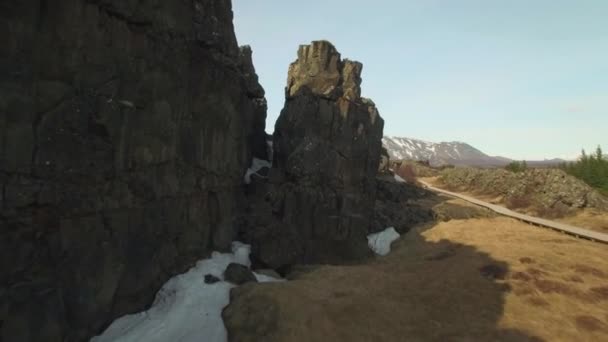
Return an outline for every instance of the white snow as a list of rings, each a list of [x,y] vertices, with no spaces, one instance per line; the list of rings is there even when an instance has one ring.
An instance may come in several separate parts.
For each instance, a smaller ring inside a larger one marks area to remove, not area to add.
[[[150,310],[138,313],[124,316],[116,320],[100,335],[92,338],[90,342],[133,342],[137,341],[158,342],[170,341],[175,342],[227,342],[227,333],[221,317],[222,309],[229,304],[229,292],[234,285],[224,281],[213,284],[206,284],[203,277],[207,274],[211,274],[223,280],[223,271],[232,261],[250,267],[249,257],[250,247],[236,241],[232,245],[232,253],[225,253],[213,252],[211,258],[199,261],[195,266],[185,273],[176,276],[167,281],[157,294]],[[281,280],[255,273],[256,278],[261,282]]]
[[[406,182],[403,178],[396,174],[394,174],[394,179],[398,182],[406,183],[404,182]]]
[[[245,176],[244,175],[244,180],[246,184],[250,184],[252,175],[256,174],[261,177],[264,177],[260,175],[257,172],[263,168],[266,167],[270,168],[272,164],[268,161],[262,159],[254,158],[253,159],[251,165],[247,170]]]
[[[382,231],[377,233],[371,234],[367,236],[369,248],[377,254],[383,256],[387,255],[391,249],[391,243],[400,237],[400,235],[393,227],[389,227]]]

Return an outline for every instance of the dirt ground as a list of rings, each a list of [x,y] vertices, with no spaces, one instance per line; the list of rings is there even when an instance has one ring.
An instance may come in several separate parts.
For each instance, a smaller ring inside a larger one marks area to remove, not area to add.
[[[608,212],[604,212],[597,209],[581,209],[575,213],[560,218],[550,217],[544,217],[544,218],[559,222],[565,223],[585,229],[604,233],[608,233]],[[504,200],[499,196],[493,196],[476,193],[460,191],[459,193],[485,201],[490,203],[504,206]],[[438,177],[426,177],[421,179],[430,184],[439,188],[442,188],[442,184],[438,181]],[[515,208],[514,211],[534,216],[538,216],[538,214],[529,208]]]
[[[608,341],[608,245],[579,239],[503,217],[453,220],[413,230],[394,243],[392,253],[362,265],[309,267],[294,275],[294,279],[283,283],[252,284],[233,289],[231,305],[224,310],[224,318],[231,341],[489,341]]]

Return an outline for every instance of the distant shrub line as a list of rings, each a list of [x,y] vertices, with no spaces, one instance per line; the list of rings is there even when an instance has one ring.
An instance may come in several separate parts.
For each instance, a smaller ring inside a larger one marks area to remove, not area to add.
[[[520,162],[518,161],[513,161],[511,162],[507,165],[505,167],[506,170],[517,173],[518,172],[524,172],[528,167],[526,162],[525,160]]]
[[[568,162],[560,164],[559,168],[572,175],[582,180],[589,185],[599,190],[608,196],[608,160],[603,154],[601,147],[599,145],[594,154],[590,155],[586,154],[585,150],[582,151],[582,156],[575,162]]]

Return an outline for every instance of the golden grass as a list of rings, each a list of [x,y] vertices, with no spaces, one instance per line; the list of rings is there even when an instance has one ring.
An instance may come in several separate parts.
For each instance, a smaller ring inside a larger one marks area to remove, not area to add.
[[[418,228],[393,244],[393,252],[387,256],[357,266],[320,266],[297,275],[295,279],[285,283],[245,285],[234,290],[231,304],[225,311],[225,320],[231,341],[485,341],[608,341],[608,249],[606,245],[578,239],[502,217],[445,221],[429,229]]]
[[[585,209],[580,211],[574,215],[561,218],[555,220],[561,222],[580,227],[608,234],[608,213],[593,209]]]

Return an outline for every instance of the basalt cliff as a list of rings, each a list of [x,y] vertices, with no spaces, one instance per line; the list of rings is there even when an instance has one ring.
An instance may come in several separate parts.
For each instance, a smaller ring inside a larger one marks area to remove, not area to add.
[[[266,101],[252,62],[252,50],[247,46],[239,48],[234,33],[230,0],[130,2],[114,0],[19,1],[11,0],[0,3],[0,24],[3,44],[0,60],[0,341],[84,341],[103,330],[114,318],[147,308],[162,284],[216,250],[225,251],[235,239],[252,244],[253,265],[286,272],[293,264],[350,262],[370,256],[365,236],[397,220],[390,199],[402,196],[388,181],[376,179],[381,158],[383,121],[372,101],[361,97],[361,63],[343,59],[332,44],[321,40],[300,47],[297,59],[289,68],[285,105],[276,124],[271,150],[265,130]],[[261,160],[272,160],[272,167],[260,170],[246,183],[249,166]]]
[[[265,105],[264,91],[257,82],[249,48],[238,48],[233,28],[230,0],[212,0],[136,2],[117,0],[75,0],[57,1],[9,0],[0,4],[0,23],[3,46],[0,50],[0,266],[0,341],[81,341],[102,330],[114,317],[141,310],[151,303],[157,290],[170,277],[187,269],[213,250],[227,249],[236,231],[243,174],[256,150],[253,146],[264,136]]]

